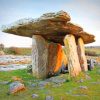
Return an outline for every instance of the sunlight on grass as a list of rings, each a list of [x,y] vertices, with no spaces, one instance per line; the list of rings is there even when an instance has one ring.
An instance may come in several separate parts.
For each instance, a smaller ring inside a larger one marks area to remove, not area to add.
[[[91,78],[90,80],[86,80],[85,77],[84,73],[82,73],[75,79],[69,80],[69,82],[67,82],[67,81],[60,86],[58,87],[53,87],[50,85],[45,86],[44,89],[38,89],[38,87],[34,88],[31,88],[28,83],[28,82],[32,82],[34,83],[36,79],[37,78],[35,78],[30,74],[28,74],[26,70],[20,70],[5,72],[0,72],[0,81],[10,81],[12,78],[12,76],[16,76],[22,78],[22,80],[23,80],[26,87],[26,90],[15,95],[9,95],[7,94],[9,90],[9,83],[8,85],[4,85],[0,84],[0,100],[33,100],[32,95],[33,93],[34,95],[34,93],[39,95],[39,97],[34,100],[45,100],[46,96],[49,95],[54,97],[54,100],[100,100],[100,95],[99,97],[100,89],[100,83],[97,82],[100,82],[100,72],[99,74],[100,67],[97,66],[93,71],[88,71],[87,73]],[[88,88],[86,89],[80,89],[79,86],[85,86]],[[64,77],[68,77],[68,74],[64,74],[62,78]],[[78,80],[81,80],[79,79],[83,79],[83,82],[78,82]]]

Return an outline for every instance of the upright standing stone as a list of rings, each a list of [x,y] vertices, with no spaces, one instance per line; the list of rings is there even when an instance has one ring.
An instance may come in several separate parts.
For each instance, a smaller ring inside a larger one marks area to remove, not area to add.
[[[62,55],[63,57],[62,53],[63,54],[62,50],[62,46],[60,44],[51,42],[50,44],[49,42],[48,53],[48,61],[47,74],[53,75],[51,74],[56,73],[57,73],[61,67],[62,63]]]
[[[78,56],[77,51],[77,47],[75,41],[75,37],[73,35],[69,34],[68,36],[67,34],[64,40],[65,48],[66,46],[67,50],[66,53],[67,51],[68,61],[68,68],[70,76],[73,77],[77,76],[80,72],[81,70]]]
[[[40,78],[45,78],[46,76],[46,69],[48,62],[48,44],[42,36],[37,35],[33,35],[32,40],[32,72],[35,77]]]
[[[82,38],[80,38],[82,37],[78,38],[78,53],[80,64],[82,71],[87,71],[88,70],[86,57],[85,54],[84,42]]]
[[[63,56],[62,61],[63,59],[62,64],[63,62],[64,66],[68,67],[67,64],[68,66],[68,61],[67,56],[66,49],[67,48],[63,47]]]
[[[61,69],[63,55],[62,49],[62,45],[58,44],[57,47],[57,54],[56,52],[57,55],[56,62],[54,70],[55,74],[58,70],[59,72],[60,67]]]

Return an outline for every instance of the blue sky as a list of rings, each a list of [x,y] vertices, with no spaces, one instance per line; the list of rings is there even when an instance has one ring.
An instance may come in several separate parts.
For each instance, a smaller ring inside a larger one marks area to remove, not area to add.
[[[44,13],[49,12],[55,12],[61,10],[63,10],[69,13],[71,17],[72,22],[76,23],[83,27],[85,31],[89,32],[90,33],[95,35],[96,37],[96,42],[88,45],[100,45],[100,11],[100,0],[0,0],[0,26],[12,23],[17,20],[24,18],[36,18],[40,16]],[[32,42],[31,38],[22,37],[9,34],[5,33],[4,33],[0,31],[0,43],[2,43],[9,47],[10,46],[20,46],[27,47],[31,46]]]

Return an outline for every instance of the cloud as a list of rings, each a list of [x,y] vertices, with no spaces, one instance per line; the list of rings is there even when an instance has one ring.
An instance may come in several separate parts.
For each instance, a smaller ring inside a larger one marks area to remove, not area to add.
[[[99,9],[100,11],[100,7],[99,3],[100,5],[100,0],[71,0],[70,2],[66,3],[63,5],[65,10],[67,11],[67,9],[70,13],[72,19],[72,23],[73,22],[77,23],[84,28],[84,30],[90,33],[95,35],[96,37],[96,42],[92,43],[94,44],[88,44],[91,45],[100,45],[100,38],[99,40],[100,34],[100,16]]]
[[[98,15],[99,14],[100,16],[100,13],[98,13],[100,6],[99,7],[100,2],[99,0],[99,5],[97,1],[98,0],[71,0],[71,1],[65,4],[64,4],[66,8],[71,9],[74,11],[79,11],[81,15],[82,14],[87,13],[89,15],[90,14],[94,14]]]
[[[53,11],[64,10],[68,12],[71,15],[72,21],[73,22],[78,24],[84,28],[84,30],[92,34],[96,35],[96,39],[97,41],[92,45],[99,45],[100,41],[99,36],[100,38],[99,32],[100,34],[100,12],[99,14],[100,6],[100,0],[41,0],[24,0],[24,3],[23,0],[8,0],[10,1],[4,0],[0,0],[0,26],[4,24],[8,24],[13,22],[19,19],[27,17],[34,17],[32,18],[38,17],[43,13]],[[14,45],[16,44],[18,47],[18,45],[21,46],[26,44],[26,46],[31,45],[31,39],[27,38],[15,36],[8,34],[0,32],[0,39],[1,43],[3,41],[5,44],[9,46]],[[14,42],[10,41],[13,40]],[[15,40],[17,39],[18,41]],[[27,43],[26,41],[27,39]],[[26,42],[23,42],[24,41]],[[15,41],[15,44],[14,43]]]
[[[18,36],[14,35],[1,32],[0,33],[0,43],[2,43],[7,47],[15,46],[18,47],[31,47],[32,43],[32,39],[27,37]]]

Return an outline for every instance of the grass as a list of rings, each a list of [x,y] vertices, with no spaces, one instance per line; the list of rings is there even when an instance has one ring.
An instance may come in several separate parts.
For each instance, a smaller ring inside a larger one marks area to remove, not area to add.
[[[0,85],[0,100],[32,100],[34,99],[32,98],[32,94],[36,93],[37,95],[38,93],[39,97],[33,100],[40,100],[45,100],[46,95],[50,95],[54,97],[54,100],[100,100],[100,83],[98,84],[94,84],[91,82],[100,82],[100,67],[96,66],[94,70],[92,71],[88,71],[87,74],[92,78],[89,80],[84,79],[84,74],[82,73],[75,79],[73,79],[68,82],[63,83],[62,86],[58,87],[52,87],[49,85],[44,88],[45,89],[32,88],[26,83],[31,82],[35,83],[33,81],[37,79],[32,76],[33,75],[28,74],[26,70],[19,70],[7,72],[0,72],[0,81],[7,81],[11,80],[12,76],[17,76],[22,78],[24,82],[24,83],[27,88],[26,90],[15,95],[7,95],[9,88],[9,84],[7,85]],[[88,88],[87,90],[78,88],[80,86],[87,86]],[[83,94],[88,96],[72,96],[76,94]],[[81,79],[85,80],[83,82],[79,82],[77,81]],[[68,74],[64,74],[64,76],[68,77]],[[72,91],[71,94],[68,92]]]
[[[31,48],[23,48],[15,47],[11,47],[9,48],[5,48],[4,50],[5,54],[9,54],[20,55],[31,55]]]
[[[100,56],[100,48],[85,48],[85,51],[91,53],[93,53],[99,56]]]

